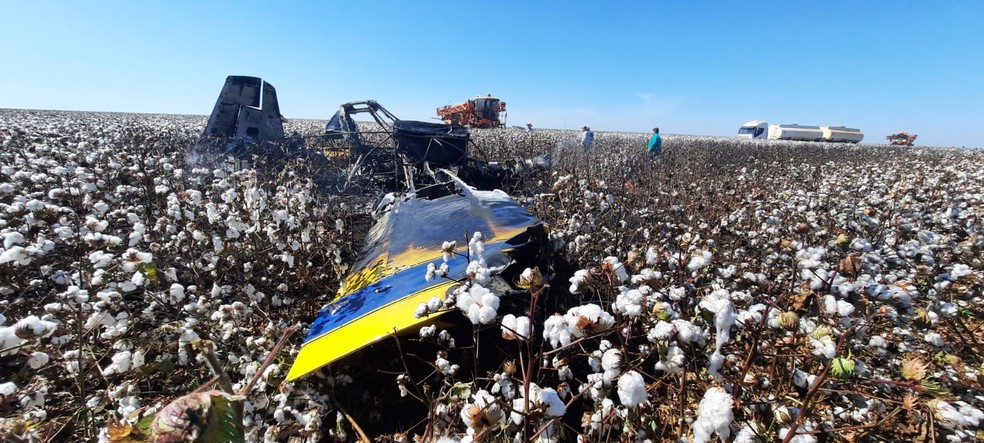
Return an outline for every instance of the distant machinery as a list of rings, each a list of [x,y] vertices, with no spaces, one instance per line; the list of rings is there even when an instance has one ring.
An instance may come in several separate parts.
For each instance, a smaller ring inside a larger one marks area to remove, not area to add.
[[[893,145],[912,146],[917,138],[917,134],[910,134],[905,131],[901,131],[887,136],[886,135],[886,139]]]
[[[460,104],[437,108],[437,115],[447,124],[479,128],[497,128],[505,125],[506,109],[506,103],[489,94],[485,96],[479,96]]]

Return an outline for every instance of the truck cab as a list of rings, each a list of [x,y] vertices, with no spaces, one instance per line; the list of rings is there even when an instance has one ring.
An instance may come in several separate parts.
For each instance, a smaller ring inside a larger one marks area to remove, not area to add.
[[[744,124],[739,128],[738,135],[739,138],[756,138],[765,139],[768,135],[768,122],[760,120],[752,120]]]

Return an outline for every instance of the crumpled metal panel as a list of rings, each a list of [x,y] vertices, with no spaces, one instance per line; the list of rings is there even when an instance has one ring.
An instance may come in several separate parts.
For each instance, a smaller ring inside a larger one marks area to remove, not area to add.
[[[459,250],[468,251],[464,235],[481,232],[485,240],[485,259],[490,269],[501,270],[531,251],[539,251],[538,243],[545,237],[543,223],[501,191],[479,191],[458,182],[460,192],[428,199],[417,192],[395,201],[370,231],[360,258],[347,277],[337,297],[320,311],[287,377],[288,381],[299,378],[392,334],[416,328],[435,321],[436,315],[415,319],[414,313],[418,305],[436,296],[442,299],[455,283],[451,279],[462,279],[466,277],[467,258],[457,255],[448,262],[450,279],[425,279],[427,264],[442,262],[442,242],[458,239]]]
[[[252,140],[280,141],[284,139],[283,118],[281,114],[275,88],[270,84],[257,77],[243,76],[228,76],[207,124],[204,136],[211,137]]]

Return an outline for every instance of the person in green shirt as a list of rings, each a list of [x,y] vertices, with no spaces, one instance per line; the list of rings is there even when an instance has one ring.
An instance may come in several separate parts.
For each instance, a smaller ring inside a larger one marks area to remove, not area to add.
[[[654,158],[662,153],[662,142],[661,138],[659,134],[659,127],[653,129],[653,134],[650,139],[648,143],[648,149],[650,160],[656,159]]]

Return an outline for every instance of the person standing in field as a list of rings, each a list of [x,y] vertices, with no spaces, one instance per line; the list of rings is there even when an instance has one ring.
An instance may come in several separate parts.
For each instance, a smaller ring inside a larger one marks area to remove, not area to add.
[[[658,127],[653,128],[653,133],[648,143],[648,149],[650,160],[656,159],[654,158],[660,155],[662,151],[662,142]]]
[[[594,133],[592,132],[588,126],[583,126],[582,129],[581,143],[584,151],[587,152],[590,148],[593,142],[594,137]]]

